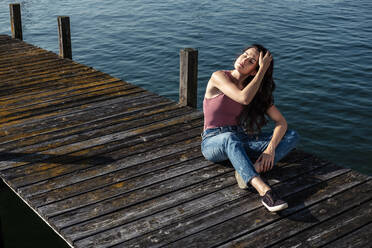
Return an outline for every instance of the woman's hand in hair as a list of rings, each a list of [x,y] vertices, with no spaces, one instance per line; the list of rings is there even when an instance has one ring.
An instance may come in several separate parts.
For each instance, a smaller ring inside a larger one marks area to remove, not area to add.
[[[263,52],[260,52],[259,59],[259,66],[261,70],[261,68],[265,71],[267,70],[270,65],[270,64],[272,60],[272,56],[270,52],[268,50],[265,55],[266,56],[263,56]]]

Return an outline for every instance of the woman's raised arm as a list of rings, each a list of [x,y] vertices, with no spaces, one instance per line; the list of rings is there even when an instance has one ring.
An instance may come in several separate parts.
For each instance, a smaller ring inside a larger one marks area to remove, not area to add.
[[[212,86],[217,88],[220,91],[235,101],[240,103],[244,105],[248,105],[252,100],[257,92],[259,88],[265,73],[267,70],[272,60],[271,54],[268,51],[263,58],[262,56],[262,52],[260,52],[259,61],[260,68],[250,83],[244,88],[242,90],[238,88],[238,86],[231,81],[226,75],[223,71],[218,71],[212,74],[211,80]]]

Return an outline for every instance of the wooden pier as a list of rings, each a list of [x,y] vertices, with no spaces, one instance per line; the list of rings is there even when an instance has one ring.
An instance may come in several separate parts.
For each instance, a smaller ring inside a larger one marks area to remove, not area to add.
[[[201,112],[170,100],[71,60],[5,35],[0,35],[0,174],[3,181],[58,234],[72,247],[238,247],[366,247],[371,244],[372,216],[372,178],[352,170],[340,167],[301,151],[295,150],[272,171],[263,176],[289,203],[289,208],[279,213],[269,213],[261,204],[257,193],[239,189],[235,181],[233,168],[226,164],[215,164],[205,160],[200,151],[200,146],[203,117]]]

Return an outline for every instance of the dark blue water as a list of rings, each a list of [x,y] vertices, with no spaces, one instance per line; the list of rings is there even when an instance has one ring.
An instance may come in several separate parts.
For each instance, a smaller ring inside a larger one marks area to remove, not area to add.
[[[197,48],[199,52],[199,108],[200,108],[206,84],[211,73],[219,69],[231,69],[235,58],[243,48],[252,43],[261,43],[271,50],[275,61],[275,69],[274,76],[277,87],[275,94],[275,102],[286,118],[290,128],[298,130],[302,138],[299,148],[341,165],[372,175],[372,142],[370,138],[372,131],[372,23],[372,2],[368,0],[353,1],[339,0],[317,0],[311,1],[289,0],[276,1],[270,4],[263,1],[224,0],[153,1],[143,0],[121,1],[96,1],[90,0],[40,1],[24,0],[22,4],[23,40],[51,51],[58,52],[57,15],[70,15],[72,38],[73,59],[87,65],[175,100],[178,100],[179,50],[185,47]],[[0,11],[0,34],[10,34],[8,3],[13,1],[2,1]]]

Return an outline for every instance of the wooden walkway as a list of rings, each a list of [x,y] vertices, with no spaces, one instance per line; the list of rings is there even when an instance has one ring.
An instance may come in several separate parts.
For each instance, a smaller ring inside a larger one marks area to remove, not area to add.
[[[61,59],[55,54],[1,34],[0,43],[0,172],[2,180],[72,247],[254,247],[366,247],[371,244],[372,216],[372,184],[371,177],[343,168],[300,151],[294,151],[271,172],[265,176],[273,187],[289,202],[290,208],[278,214],[270,213],[263,208],[256,193],[239,189],[235,181],[233,168],[227,165],[210,163],[201,156],[200,145],[203,120],[202,113],[187,107],[183,107],[165,98],[91,68],[67,59]]]

